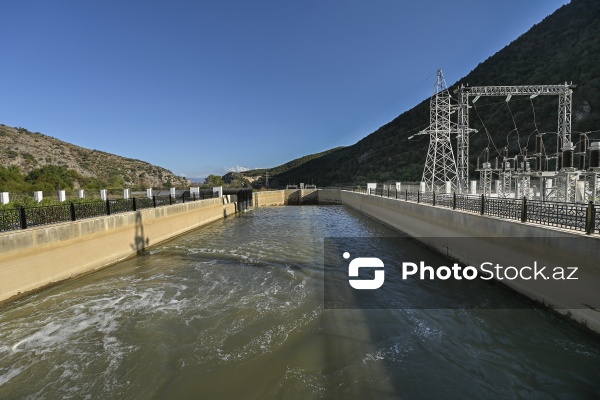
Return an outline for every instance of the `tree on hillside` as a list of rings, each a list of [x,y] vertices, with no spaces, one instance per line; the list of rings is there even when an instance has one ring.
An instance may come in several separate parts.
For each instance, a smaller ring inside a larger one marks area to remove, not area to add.
[[[223,186],[225,182],[224,181],[221,176],[210,174],[205,179],[204,185],[211,187]]]
[[[48,165],[43,167],[33,170],[25,177],[25,181],[29,183],[33,188],[35,190],[49,191],[61,189],[73,189],[73,177],[70,171],[65,168],[65,167],[53,165]]]
[[[0,191],[16,192],[28,190],[28,185],[25,181],[25,178],[18,166],[15,166],[12,165],[7,167],[0,166]]]

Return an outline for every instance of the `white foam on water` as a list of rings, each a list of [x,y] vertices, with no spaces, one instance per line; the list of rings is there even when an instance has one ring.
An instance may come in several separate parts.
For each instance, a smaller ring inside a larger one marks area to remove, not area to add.
[[[12,368],[8,370],[5,374],[1,375],[0,376],[0,387],[11,380],[13,378],[17,376],[27,368],[24,367],[15,367],[17,368]]]

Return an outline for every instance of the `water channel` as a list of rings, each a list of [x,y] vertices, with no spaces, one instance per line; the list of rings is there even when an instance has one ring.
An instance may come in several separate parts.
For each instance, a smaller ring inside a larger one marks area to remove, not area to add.
[[[360,236],[396,236],[400,233],[341,205],[262,208],[216,222],[148,250],[144,254],[82,278],[56,286],[0,308],[0,399],[44,398],[106,398],[307,399],[466,398],[589,399],[600,398],[600,340],[547,311],[525,307],[493,310],[323,309],[323,243],[325,237]],[[526,301],[501,292],[508,302]],[[419,296],[418,287],[405,296]]]

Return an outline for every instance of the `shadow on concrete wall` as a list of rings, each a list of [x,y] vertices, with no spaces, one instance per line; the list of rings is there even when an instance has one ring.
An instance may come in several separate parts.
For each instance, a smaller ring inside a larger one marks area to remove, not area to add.
[[[142,221],[142,217],[141,212],[137,211],[136,214],[136,224],[135,229],[134,244],[131,245],[132,249],[137,252],[138,255],[142,254],[145,250],[145,249],[149,244],[149,238],[144,236],[144,229]]]

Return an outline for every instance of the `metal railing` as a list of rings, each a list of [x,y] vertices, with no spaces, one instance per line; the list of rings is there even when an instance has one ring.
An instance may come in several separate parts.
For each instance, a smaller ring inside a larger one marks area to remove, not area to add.
[[[586,232],[588,234],[600,233],[600,214],[599,206],[592,203],[587,204],[550,202],[538,200],[518,199],[504,199],[481,195],[473,195],[412,191],[407,190],[397,191],[391,186],[386,188],[380,187],[373,189],[368,193],[363,189],[362,193],[406,201],[426,204],[500,218],[532,223]],[[341,190],[358,191],[351,188],[345,188]]]
[[[9,231],[78,220],[134,211],[151,208],[211,198],[212,194],[203,194],[199,197],[194,194],[190,197],[188,192],[188,196],[183,195],[178,197],[166,196],[154,196],[150,198],[144,197],[123,199],[99,200],[84,202],[74,202],[57,205],[13,208],[0,210],[0,232]]]
[[[217,192],[210,190],[202,190],[197,193],[192,193],[185,191],[178,196],[168,195],[164,196],[156,195],[150,198],[146,197],[100,200],[81,202],[74,202],[45,206],[10,208],[0,209],[0,232],[9,231],[78,220],[135,211],[143,209],[172,205],[178,203],[184,203],[213,198]],[[243,210],[253,206],[252,189],[224,189],[223,193],[227,198],[228,202],[235,202],[239,210]]]

